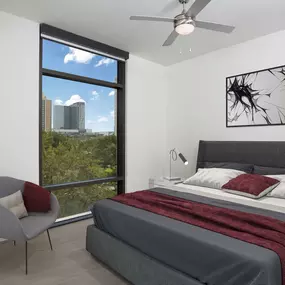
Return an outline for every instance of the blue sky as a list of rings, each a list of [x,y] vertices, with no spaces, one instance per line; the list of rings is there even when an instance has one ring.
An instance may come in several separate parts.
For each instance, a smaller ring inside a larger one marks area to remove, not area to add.
[[[97,132],[114,130],[114,110],[115,90],[109,88],[93,85],[65,80],[44,76],[43,79],[43,92],[46,97],[52,101],[53,105],[58,104],[62,105],[84,100],[85,102],[85,110],[86,114],[85,121],[86,128]],[[115,82],[117,74],[117,62],[114,60],[60,44],[47,40],[43,40],[43,68],[51,69],[55,70],[79,75],[108,81]]]

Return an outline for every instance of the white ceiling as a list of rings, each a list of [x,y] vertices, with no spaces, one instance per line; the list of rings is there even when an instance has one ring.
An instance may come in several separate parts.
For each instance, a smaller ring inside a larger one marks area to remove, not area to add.
[[[174,16],[182,12],[180,7],[165,14],[160,13],[167,3],[178,0],[68,0],[0,0],[0,10],[35,21],[48,24],[122,49],[151,61],[167,66],[199,55],[242,42],[264,35],[285,29],[285,0],[214,0],[198,15],[197,20],[209,21],[236,26],[236,30],[230,35],[197,29],[189,36],[180,37],[172,47],[161,47],[173,28],[171,23],[135,22],[129,20],[130,15],[147,15]],[[189,6],[194,0],[190,0]]]

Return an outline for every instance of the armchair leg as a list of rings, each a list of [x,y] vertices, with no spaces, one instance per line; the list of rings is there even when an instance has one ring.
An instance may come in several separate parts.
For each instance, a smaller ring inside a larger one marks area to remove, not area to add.
[[[16,245],[16,241],[13,241],[14,245],[15,247]]]
[[[26,276],[28,273],[28,255],[27,257],[28,253],[28,243],[26,240],[25,247],[25,258],[26,272]]]
[[[48,237],[51,250],[53,250],[52,244],[49,232],[49,231],[47,228],[47,233]]]

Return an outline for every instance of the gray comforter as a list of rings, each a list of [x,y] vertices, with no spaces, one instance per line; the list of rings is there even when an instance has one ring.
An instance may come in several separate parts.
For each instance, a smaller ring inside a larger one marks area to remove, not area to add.
[[[281,267],[280,260],[277,254],[270,250],[223,235],[149,212],[122,204],[111,200],[103,200],[98,202],[94,205],[92,210],[97,227],[161,262],[198,280],[202,283],[212,285],[281,285]],[[285,220],[284,214],[233,203],[215,199],[163,189],[156,188],[151,190],[157,192],[175,196],[190,200],[227,208],[263,215],[270,216],[283,221]]]

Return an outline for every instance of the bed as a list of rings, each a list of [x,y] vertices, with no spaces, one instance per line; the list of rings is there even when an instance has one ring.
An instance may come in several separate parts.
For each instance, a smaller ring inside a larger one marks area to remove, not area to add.
[[[200,285],[204,284],[223,285],[282,285],[282,268],[279,256],[275,251],[219,233],[138,208],[125,205],[112,200],[105,200],[95,203],[93,209],[94,225],[87,227],[86,248],[89,252],[135,285],[154,284],[175,284]],[[216,142],[200,141],[197,162],[197,168],[203,168],[206,162],[225,162],[248,163],[264,167],[271,167],[271,171],[277,168],[281,169],[285,168],[285,142]],[[271,217],[280,221],[285,221],[285,200],[268,197],[256,201],[245,197],[239,197],[216,190],[185,185],[181,185],[170,189],[152,189],[152,193],[167,195],[204,203],[227,209],[233,209],[266,217]]]

